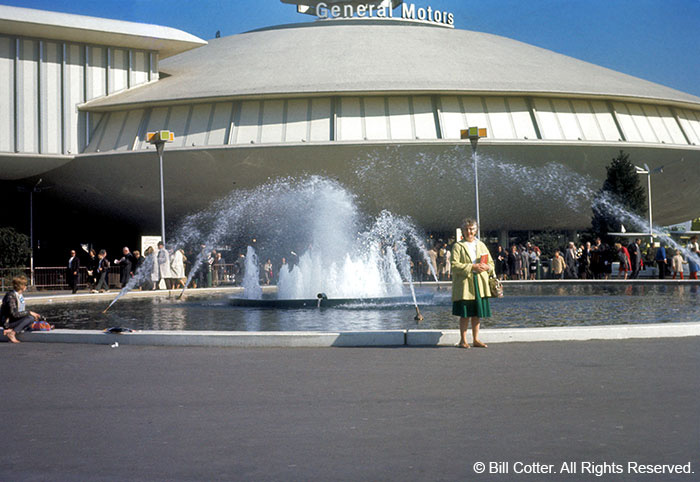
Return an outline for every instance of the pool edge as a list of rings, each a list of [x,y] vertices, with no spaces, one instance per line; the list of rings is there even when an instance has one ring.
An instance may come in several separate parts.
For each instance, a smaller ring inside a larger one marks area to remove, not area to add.
[[[60,329],[49,332],[31,332],[18,334],[18,338],[25,342],[60,343],[75,343],[112,345],[116,343],[125,345],[176,346],[194,346],[254,348],[269,347],[281,348],[326,347],[453,346],[459,341],[459,330],[423,330],[419,329],[333,332],[239,332],[207,331],[166,331],[146,330],[122,334],[108,334],[98,330],[77,330]],[[489,344],[523,342],[573,341],[685,337],[700,336],[700,322],[584,326],[572,327],[506,328],[481,329],[481,339]]]

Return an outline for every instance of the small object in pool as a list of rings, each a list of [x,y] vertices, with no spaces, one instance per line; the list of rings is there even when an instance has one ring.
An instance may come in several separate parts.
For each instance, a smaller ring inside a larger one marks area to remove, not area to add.
[[[133,329],[122,327],[111,327],[106,329],[102,332],[107,333],[119,334],[126,333],[130,333],[134,331]]]

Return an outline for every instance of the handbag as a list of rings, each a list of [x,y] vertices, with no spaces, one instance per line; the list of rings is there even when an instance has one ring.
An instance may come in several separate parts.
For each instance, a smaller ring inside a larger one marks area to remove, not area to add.
[[[494,276],[490,276],[489,279],[489,286],[491,293],[491,297],[502,298],[504,294],[503,289],[503,285],[501,281]]]

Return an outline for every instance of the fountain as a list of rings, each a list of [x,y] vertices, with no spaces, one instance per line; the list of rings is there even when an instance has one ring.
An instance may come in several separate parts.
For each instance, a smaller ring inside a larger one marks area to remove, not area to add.
[[[263,297],[259,282],[257,262],[251,263],[249,268],[248,260],[256,258],[255,250],[249,246],[247,251],[246,271],[244,279],[244,297],[229,300],[233,306],[288,308],[313,307],[329,307],[344,304],[361,302],[369,304],[413,301],[417,311],[417,317],[421,316],[417,306],[418,298],[414,292],[410,268],[409,243],[425,252],[414,227],[405,219],[384,211],[374,221],[368,230],[359,232],[342,224],[333,226],[332,242],[337,243],[340,235],[345,232],[344,238],[352,237],[352,241],[343,238],[341,245],[345,247],[344,251],[336,251],[333,245],[326,245],[324,241],[328,239],[327,226],[318,223],[310,233],[312,241],[308,249],[293,266],[286,264],[280,267],[278,277],[278,292],[276,297]],[[411,293],[410,298],[403,295],[403,282],[408,282]]]
[[[422,319],[412,282],[409,250],[419,255],[427,262],[429,258],[416,229],[408,219],[383,211],[373,220],[363,219],[352,194],[336,182],[322,177],[315,176],[302,179],[284,179],[273,181],[252,190],[234,191],[207,210],[189,216],[179,227],[170,245],[174,247],[201,247],[190,272],[186,287],[199,269],[203,269],[209,252],[220,245],[243,246],[255,238],[256,248],[248,245],[243,279],[244,297],[231,299],[234,306],[285,307],[335,306],[339,303],[356,302],[371,303],[412,301],[416,309],[416,320]],[[259,280],[258,252],[262,257],[278,260],[285,256],[291,261],[278,270],[278,296],[263,296]],[[139,275],[133,278],[112,302],[108,308],[129,291],[149,278],[154,260],[149,257]],[[410,297],[403,294],[403,283],[409,283]]]

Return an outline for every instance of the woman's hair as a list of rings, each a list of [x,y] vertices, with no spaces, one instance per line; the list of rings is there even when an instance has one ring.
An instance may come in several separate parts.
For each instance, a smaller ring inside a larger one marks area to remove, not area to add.
[[[22,288],[27,286],[27,279],[26,277],[22,275],[23,276],[18,276],[13,278],[12,281],[12,285],[14,290],[16,291]]]
[[[466,228],[473,225],[477,225],[477,224],[476,220],[470,217],[466,217],[462,222],[461,226],[462,228]]]

